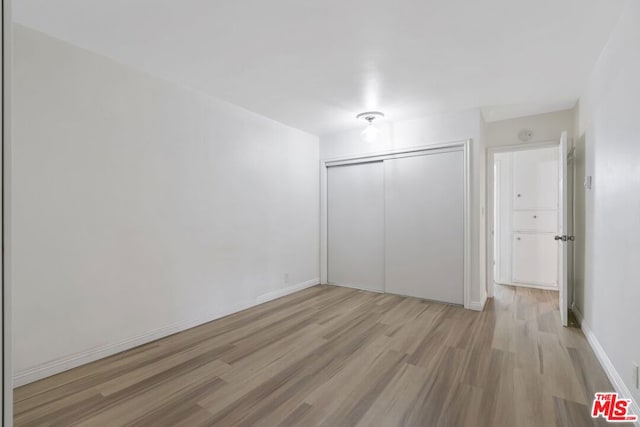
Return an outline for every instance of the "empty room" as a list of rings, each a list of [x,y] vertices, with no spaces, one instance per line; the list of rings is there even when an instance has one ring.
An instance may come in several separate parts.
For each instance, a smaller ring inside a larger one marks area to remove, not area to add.
[[[640,425],[640,279],[640,0],[586,0],[210,1],[2,0],[2,420],[4,426],[545,426]]]

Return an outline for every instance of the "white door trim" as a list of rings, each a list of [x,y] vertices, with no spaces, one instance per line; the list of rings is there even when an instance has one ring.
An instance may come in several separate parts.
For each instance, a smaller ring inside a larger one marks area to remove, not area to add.
[[[2,211],[0,229],[3,251],[0,261],[0,279],[2,288],[0,294],[0,301],[1,311],[0,326],[2,333],[0,340],[0,375],[2,379],[2,389],[0,390],[1,406],[0,424],[9,427],[13,425],[13,394],[12,371],[12,338],[11,305],[10,262],[11,245],[10,234],[11,225],[10,218],[11,198],[10,185],[11,143],[11,77],[12,55],[12,0],[0,0],[0,30],[2,43],[0,47],[1,63],[0,77],[1,81],[1,103],[0,107],[1,121],[0,174],[0,184],[3,190],[1,203]]]
[[[494,243],[495,233],[492,233],[494,226],[494,165],[494,155],[497,153],[522,151],[558,147],[559,145],[559,140],[551,140],[531,143],[512,145],[487,147],[486,163],[486,169],[487,173],[485,193],[486,197],[485,204],[487,211],[485,228],[486,232],[486,275],[487,297],[494,297],[494,282],[495,280],[493,267],[494,257]]]
[[[409,148],[362,154],[357,154],[320,160],[320,266],[321,283],[327,283],[328,273],[327,263],[328,255],[328,226],[327,221],[328,215],[327,192],[327,171],[328,167],[347,164],[377,161],[393,158],[431,154],[462,148],[464,155],[464,287],[464,307],[468,309],[477,309],[471,305],[471,279],[470,275],[471,253],[470,235],[471,231],[470,208],[470,180],[471,176],[470,163],[470,149],[471,139],[466,139],[437,144],[413,147]]]

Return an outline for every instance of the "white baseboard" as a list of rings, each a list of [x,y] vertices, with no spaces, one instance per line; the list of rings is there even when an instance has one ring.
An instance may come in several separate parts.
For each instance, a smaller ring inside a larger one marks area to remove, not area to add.
[[[484,301],[474,301],[470,302],[466,308],[472,310],[479,311],[483,311],[486,304],[487,298],[485,298]]]
[[[503,285],[528,288],[544,290],[553,291],[559,291],[559,289],[557,285],[547,285],[531,283],[513,282],[512,283],[504,284]]]
[[[631,413],[640,417],[640,407],[633,397],[633,396],[609,358],[604,349],[589,326],[584,320],[582,313],[577,308],[573,303],[572,308],[573,312],[581,326],[582,331],[613,386],[616,392],[624,398],[631,399],[631,408],[629,408]],[[640,418],[636,425],[640,427]]]
[[[282,289],[278,289],[259,296],[256,299],[255,305],[261,304],[290,294],[307,288],[313,286],[320,284],[320,278],[315,278],[310,280],[290,286],[290,287]]]
[[[351,285],[340,284],[328,282],[326,283],[329,285],[341,287],[344,287],[352,289],[360,290],[369,292],[380,293],[387,293],[383,290],[379,290],[369,289],[362,287]]]
[[[279,289],[259,296],[253,301],[239,303],[227,309],[196,318],[179,322],[129,338],[123,341],[109,344],[85,351],[60,358],[31,368],[16,372],[13,377],[13,386],[18,387],[47,377],[112,355],[165,337],[243,310],[316,285],[320,283],[319,278],[315,278],[283,289]]]
[[[571,310],[576,318],[576,321],[577,319],[579,325],[581,325],[583,320],[583,316],[582,314],[577,307],[574,301],[574,303],[571,304]]]
[[[327,284],[335,286],[343,287],[365,291],[370,292],[402,296],[407,296],[409,295],[389,293],[384,290],[379,290],[367,289],[367,288],[350,285],[346,285],[333,283],[327,283]],[[480,302],[472,302],[467,306],[464,308],[477,311],[483,311],[487,299],[485,296],[484,301]],[[444,304],[448,304],[449,303],[433,300],[433,302],[436,302]],[[430,301],[432,300],[425,300],[426,301]]]
[[[488,293],[485,291],[483,291],[481,297],[479,301],[470,301],[464,308],[472,310],[476,311],[480,311],[480,312],[484,310],[486,303],[488,299]]]

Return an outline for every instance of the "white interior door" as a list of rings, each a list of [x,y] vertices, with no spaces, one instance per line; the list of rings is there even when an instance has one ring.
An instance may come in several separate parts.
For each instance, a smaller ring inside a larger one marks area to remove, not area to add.
[[[327,184],[328,234],[327,238],[328,252],[327,270],[329,283],[375,291],[384,291],[384,177],[383,162],[362,163],[328,167],[327,172]]]
[[[569,302],[568,289],[568,240],[573,238],[570,234],[568,228],[568,196],[567,179],[568,159],[567,136],[567,132],[562,132],[559,147],[559,228],[559,235],[555,237],[560,246],[559,251],[559,286],[560,290],[559,295],[559,304],[561,321],[564,327],[568,325],[568,306]]]
[[[460,150],[384,160],[385,188],[385,283],[387,292],[462,305],[464,301],[464,153]]]

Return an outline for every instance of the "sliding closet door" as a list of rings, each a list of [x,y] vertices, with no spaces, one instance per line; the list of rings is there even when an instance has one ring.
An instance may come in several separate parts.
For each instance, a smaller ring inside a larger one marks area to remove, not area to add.
[[[450,151],[412,157],[403,157],[384,161],[385,169],[385,283],[387,292],[458,304],[463,304],[464,288],[464,151]]]
[[[328,279],[329,283],[377,291],[384,291],[384,170],[382,161],[329,167],[327,171],[328,243]]]

